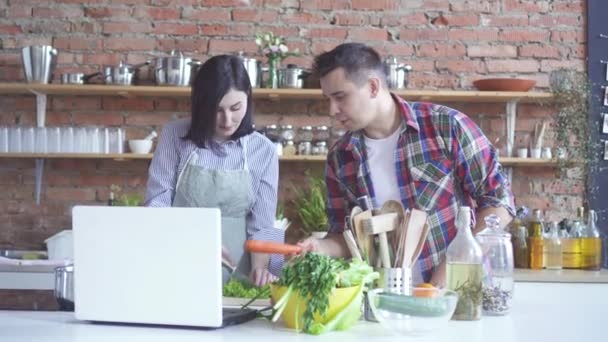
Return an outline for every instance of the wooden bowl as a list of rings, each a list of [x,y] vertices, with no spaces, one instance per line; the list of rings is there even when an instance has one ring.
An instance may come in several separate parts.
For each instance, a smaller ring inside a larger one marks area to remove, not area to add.
[[[535,86],[536,82],[535,80],[524,79],[502,78],[491,78],[489,79],[485,79],[474,81],[473,84],[475,87],[481,91],[518,91],[523,92],[528,91]]]

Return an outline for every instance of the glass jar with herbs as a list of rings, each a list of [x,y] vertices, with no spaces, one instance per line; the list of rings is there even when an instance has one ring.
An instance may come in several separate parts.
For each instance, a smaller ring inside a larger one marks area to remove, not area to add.
[[[280,130],[280,136],[281,142],[285,143],[287,141],[293,141],[295,138],[295,133],[292,125],[288,124],[284,124],[286,125],[281,125]]]
[[[274,142],[278,142],[280,141],[279,130],[277,125],[276,124],[272,124],[266,126],[264,131],[267,138]]]
[[[312,155],[312,149],[313,133],[312,126],[301,126],[298,132],[298,137],[299,141],[297,150],[299,155]]]
[[[329,141],[330,138],[328,126],[323,125],[321,126],[316,126],[314,130],[314,140],[317,141]]]
[[[482,284],[482,303],[483,313],[487,315],[504,315],[509,313],[512,305],[514,281],[513,276],[514,267],[513,252],[513,247],[511,241],[511,234],[502,229],[500,222],[500,218],[496,215],[492,214],[485,217],[485,228],[475,236],[480,245],[483,254],[484,276]]]
[[[514,235],[513,245],[514,255],[514,264],[516,268],[529,268],[529,259],[530,255],[527,243],[527,239],[528,235],[526,226],[520,225],[517,229]]]

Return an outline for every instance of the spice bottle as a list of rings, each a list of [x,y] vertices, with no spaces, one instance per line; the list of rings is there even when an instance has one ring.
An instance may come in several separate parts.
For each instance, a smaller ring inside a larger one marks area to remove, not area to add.
[[[542,229],[542,225],[533,225],[531,234],[528,239],[528,245],[530,252],[530,269],[542,269],[544,264],[544,260],[543,256],[544,252],[544,242]]]
[[[559,236],[558,226],[556,222],[551,222],[549,236],[545,243],[545,247],[546,252],[545,254],[547,259],[545,263],[547,269],[551,269],[558,270],[562,269],[563,262],[562,253],[562,245],[561,240]]]
[[[529,268],[529,256],[530,258],[529,249],[527,243],[527,228],[523,225],[518,227],[516,231],[515,236],[513,243],[514,255],[514,264],[516,268]]]
[[[449,245],[446,252],[446,280],[448,288],[458,293],[458,302],[454,313],[451,319],[458,320],[478,320],[481,318],[482,306],[482,252],[479,245],[473,236],[471,229],[471,211],[470,207],[462,206],[459,210],[456,221],[456,226],[458,230],[456,236]]]

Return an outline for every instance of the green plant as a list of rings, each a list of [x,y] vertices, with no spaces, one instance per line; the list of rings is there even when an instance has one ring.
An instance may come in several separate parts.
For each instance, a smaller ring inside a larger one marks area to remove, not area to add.
[[[328,220],[326,212],[327,188],[324,179],[316,177],[309,177],[309,188],[299,189],[294,186],[295,197],[292,202],[297,209],[299,218],[301,222],[301,228],[305,233],[309,234],[313,232],[324,232],[328,230]]]
[[[115,197],[114,200],[113,205],[118,206],[138,206],[142,204],[144,200],[143,196],[139,194],[135,193],[126,193],[122,192],[122,190],[119,185],[111,184],[110,189],[111,193],[113,193]]]

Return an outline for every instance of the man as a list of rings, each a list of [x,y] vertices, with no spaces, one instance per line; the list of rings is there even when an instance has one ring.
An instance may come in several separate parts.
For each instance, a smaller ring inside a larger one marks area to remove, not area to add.
[[[355,205],[358,197],[368,195],[372,200],[374,207],[379,207],[389,199],[398,200],[407,208],[415,208],[427,211],[430,232],[420,257],[413,269],[413,283],[423,281],[430,282],[437,286],[445,286],[445,251],[456,234],[455,219],[459,207],[464,205],[476,208],[474,234],[483,228],[485,215],[494,214],[499,216],[503,225],[508,224],[514,215],[513,198],[507,180],[502,172],[494,149],[481,131],[469,117],[451,108],[430,103],[406,102],[389,91],[381,58],[372,48],[356,43],[346,43],[316,57],[314,69],[319,76],[323,93],[330,100],[330,114],[350,131],[330,149],[326,167],[326,181],[328,189],[328,215],[330,223],[330,234],[323,240],[308,239],[300,243],[304,250],[345,257],[350,255],[341,234],[344,228],[344,218]]]

